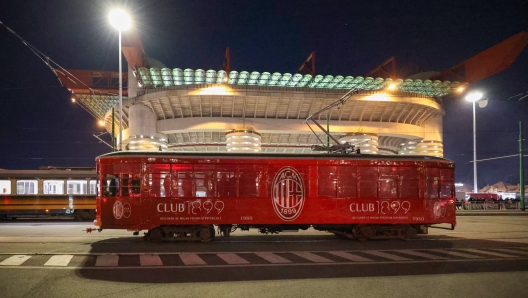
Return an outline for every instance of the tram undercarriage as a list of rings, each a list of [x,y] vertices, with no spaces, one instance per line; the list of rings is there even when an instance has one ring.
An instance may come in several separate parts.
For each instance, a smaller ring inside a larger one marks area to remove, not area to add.
[[[225,237],[229,237],[231,233],[238,229],[242,231],[249,231],[250,228],[256,228],[261,234],[277,234],[281,232],[296,232],[300,230],[307,230],[310,226],[319,231],[326,231],[341,237],[352,239],[357,239],[361,241],[380,239],[399,239],[406,240],[414,238],[419,234],[428,234],[428,225],[401,225],[251,225],[221,225],[217,226],[217,232],[213,225],[165,225],[154,228],[145,233],[144,238],[145,241],[159,242],[166,241],[192,241],[209,242],[214,239],[216,233],[217,234]],[[133,233],[138,236],[138,230]]]

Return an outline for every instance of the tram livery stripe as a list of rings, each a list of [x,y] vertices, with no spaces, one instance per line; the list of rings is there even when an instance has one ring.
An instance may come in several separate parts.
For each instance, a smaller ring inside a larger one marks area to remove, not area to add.
[[[14,266],[23,264],[26,261],[30,258],[31,258],[31,256],[23,255],[15,255],[11,257],[1,262],[0,261],[0,266]]]
[[[292,254],[294,254],[303,258],[311,261],[317,263],[333,263],[334,261],[317,255],[309,252],[295,252]]]
[[[200,258],[197,254],[182,254],[181,253],[180,258],[185,265],[206,265],[206,262]]]
[[[366,258],[356,255],[342,251],[329,251],[328,253],[345,259],[358,262],[370,262],[374,261],[374,260]]]
[[[526,251],[519,251],[511,249],[492,249],[495,250],[508,253],[524,255],[528,255],[528,252]]]
[[[141,266],[162,266],[163,264],[159,255],[140,255],[139,257]]]
[[[471,259],[485,258],[486,257],[476,255],[472,255],[459,252],[446,250],[440,249],[428,249],[431,251],[454,256]]]
[[[274,253],[264,252],[255,252],[257,253],[253,253],[271,263],[277,264],[284,263],[291,263],[291,261],[275,254]]]
[[[398,250],[398,252],[414,256],[422,257],[428,259],[439,260],[443,260],[448,259],[448,258],[440,256],[429,254],[412,250]]]
[[[221,253],[216,255],[219,257],[229,264],[249,264],[249,262],[236,254],[232,253]]]
[[[45,266],[67,266],[73,257],[73,255],[54,255],[56,256],[52,256],[44,265]]]
[[[363,253],[365,253],[381,257],[392,260],[397,261],[410,261],[411,259],[400,256],[394,255],[379,251],[363,251]]]
[[[119,256],[115,255],[102,255],[97,257],[95,265],[97,267],[113,267],[118,266],[118,264]]]
[[[514,258],[518,256],[516,256],[503,254],[495,252],[479,250],[480,249],[457,249],[459,250],[466,251],[474,253],[489,255],[497,257],[510,258]]]

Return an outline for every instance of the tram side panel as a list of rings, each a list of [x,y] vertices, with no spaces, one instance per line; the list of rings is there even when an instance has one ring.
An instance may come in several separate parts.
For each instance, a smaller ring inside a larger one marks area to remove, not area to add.
[[[337,224],[429,224],[446,222],[456,224],[452,200],[453,167],[441,168],[442,163],[425,166],[421,163],[382,165],[367,163],[343,164],[329,161],[311,162],[300,160],[273,160],[259,159],[252,162],[224,159],[216,164],[203,165],[189,160],[172,163],[165,161],[156,161],[133,166],[127,161],[121,163],[107,159],[101,159],[101,163],[114,162],[100,167],[103,177],[116,177],[118,187],[114,196],[107,190],[100,201],[102,228],[150,229],[162,225],[236,224],[240,225]],[[130,189],[132,176],[139,174],[142,178],[140,194]],[[109,180],[100,183],[112,189]]]

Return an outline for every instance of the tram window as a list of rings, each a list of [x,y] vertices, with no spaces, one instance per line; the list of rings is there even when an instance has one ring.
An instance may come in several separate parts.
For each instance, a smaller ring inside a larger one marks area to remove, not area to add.
[[[97,195],[97,181],[93,180],[90,180],[89,186],[90,184],[89,189],[90,189],[89,194],[93,195]]]
[[[149,164],[148,167],[148,173],[149,195],[152,197],[169,197],[171,194],[170,181],[171,183],[170,168],[170,164]]]
[[[338,197],[344,197],[353,198],[357,197],[357,166],[342,166],[338,168]]]
[[[416,167],[399,167],[400,185],[400,198],[419,198],[419,183],[421,175],[420,174],[420,168]]]
[[[393,166],[380,166],[378,170],[379,175],[378,184],[378,196],[381,198],[397,198],[398,194],[397,190],[398,182],[397,167]]]
[[[377,198],[378,185],[377,184],[378,174],[377,167],[373,166],[366,166],[364,167],[358,167],[359,192],[358,196],[362,198]]]
[[[215,193],[215,167],[212,165],[195,165],[194,168],[195,193],[195,197],[213,197]]]
[[[173,177],[171,178],[172,188],[172,195],[176,197],[193,197],[193,176],[192,165],[188,164],[173,164],[171,168],[171,172]]]
[[[120,170],[121,186],[121,195],[126,196],[135,195],[134,191],[137,189],[132,189],[132,183],[134,180],[134,175],[138,176],[137,175],[141,170],[141,164],[121,164]],[[169,164],[162,164],[154,167],[156,170],[160,170],[159,173],[169,173]],[[158,173],[158,171],[153,172]]]
[[[108,174],[106,179],[102,181],[104,181],[105,190],[106,188],[105,194],[109,196],[114,196],[119,195],[118,188],[119,190],[119,181],[117,176]]]
[[[131,179],[130,182],[130,188],[131,194],[138,195],[140,194],[141,186],[141,181],[138,174],[134,174]]]
[[[37,180],[18,180],[16,184],[17,184],[17,194],[23,195],[24,194],[37,194],[38,190],[37,184],[38,186],[38,184]]]
[[[439,196],[439,169],[437,168],[427,168],[426,173],[426,185],[427,189],[426,198],[438,198]]]
[[[11,181],[9,180],[0,180],[0,194],[11,194]]]
[[[66,182],[67,188],[67,194],[87,194],[87,181],[85,180],[67,180],[67,184]]]
[[[336,166],[318,166],[318,192],[319,196],[330,197],[337,197],[336,189],[337,191],[337,170]]]
[[[217,166],[216,171],[216,181],[217,185],[216,190],[217,190],[216,197],[236,197],[237,195],[236,166]]]
[[[44,180],[43,183],[43,194],[64,194],[64,181],[62,180]]]
[[[449,169],[440,169],[440,197],[443,198],[447,198],[453,196],[453,185],[454,183],[453,170]]]
[[[263,181],[264,172],[264,168],[261,166],[238,166],[239,176],[239,197],[259,197],[259,189],[264,185],[261,185]]]

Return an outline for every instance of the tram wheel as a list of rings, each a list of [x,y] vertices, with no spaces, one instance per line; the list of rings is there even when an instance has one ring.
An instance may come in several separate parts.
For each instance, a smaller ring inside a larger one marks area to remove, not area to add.
[[[417,230],[414,228],[410,226],[405,229],[404,228],[403,235],[403,239],[406,240],[414,238],[417,236]]]
[[[214,237],[214,228],[208,227],[204,227],[200,229],[199,233],[199,237],[202,243],[203,242],[210,242]]]
[[[163,232],[160,228],[156,228],[149,231],[149,237],[152,242],[160,242],[163,240],[164,236]]]
[[[366,225],[356,225],[353,230],[353,234],[355,237],[356,238],[361,241],[365,241],[373,237],[374,236],[374,232],[370,226]]]

